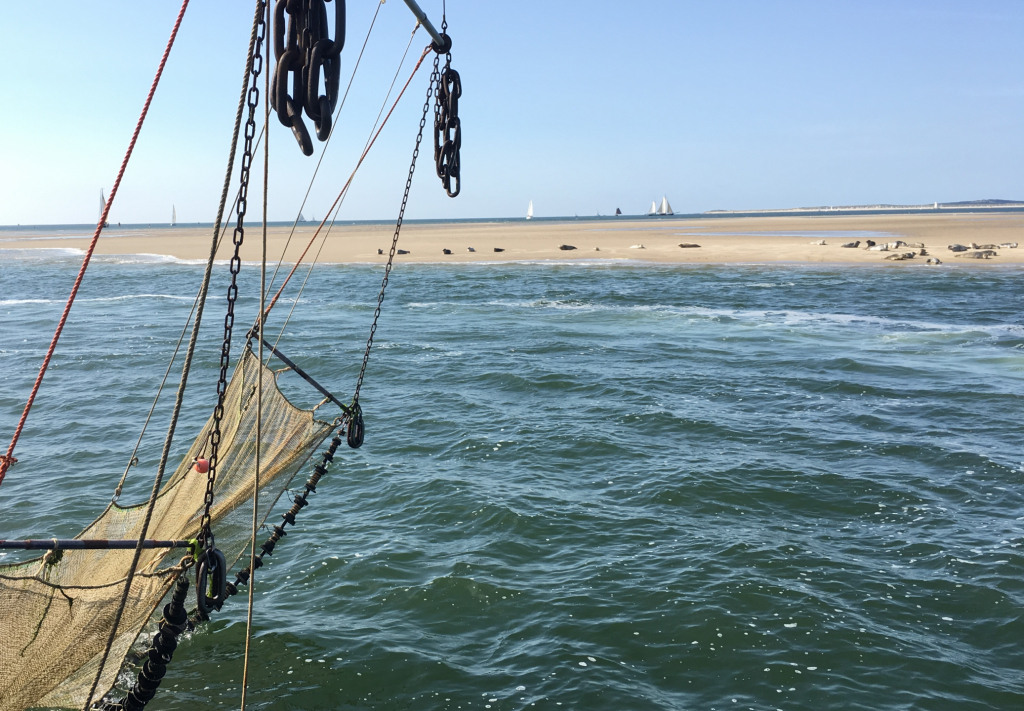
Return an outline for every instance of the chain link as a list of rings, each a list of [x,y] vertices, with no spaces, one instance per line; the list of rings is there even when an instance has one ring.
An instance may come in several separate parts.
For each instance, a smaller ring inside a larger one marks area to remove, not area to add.
[[[394,234],[377,302],[352,401],[352,409],[358,412],[360,390],[363,383],[374,338],[380,316],[385,293],[397,248],[398,240],[404,217],[423,134],[435,87],[440,83],[439,62],[439,55],[435,54],[433,66],[418,132]]]
[[[227,309],[224,321],[224,332],[220,360],[220,372],[216,389],[217,399],[209,441],[210,448],[208,478],[204,501],[204,511],[201,522],[201,538],[205,547],[213,546],[213,537],[211,529],[211,510],[214,500],[214,489],[221,433],[220,427],[224,412],[224,401],[228,380],[232,333],[235,318],[234,311],[238,293],[237,278],[241,266],[240,249],[244,239],[244,219],[247,209],[247,197],[256,125],[255,116],[260,94],[258,80],[263,68],[262,45],[265,36],[266,24],[263,18],[265,3],[260,3],[257,35],[250,72],[251,82],[247,95],[248,114],[244,132],[244,150],[242,154],[236,224],[232,238],[234,249],[229,265],[231,281],[227,291]]]

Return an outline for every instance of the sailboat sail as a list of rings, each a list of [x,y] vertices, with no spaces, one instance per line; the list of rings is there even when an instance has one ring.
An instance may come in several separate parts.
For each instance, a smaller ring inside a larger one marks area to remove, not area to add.
[[[172,205],[172,211],[171,226],[175,226],[176,224],[176,209],[174,205]]]
[[[658,210],[658,215],[672,215],[673,213],[672,209],[667,200],[667,197],[663,197],[663,199],[660,206]]]
[[[532,199],[529,203],[527,212],[526,219],[532,219],[534,213],[533,208],[533,204]]]
[[[98,221],[103,221],[103,214],[105,210],[106,206],[106,202],[103,190],[101,189],[99,209]]]
[[[652,202],[648,215],[653,215],[657,214],[657,206],[655,201],[652,201]]]
[[[299,222],[306,222],[306,220],[302,213],[300,211],[298,219]]]
[[[616,208],[615,214],[616,216],[620,216],[622,213],[620,208]]]

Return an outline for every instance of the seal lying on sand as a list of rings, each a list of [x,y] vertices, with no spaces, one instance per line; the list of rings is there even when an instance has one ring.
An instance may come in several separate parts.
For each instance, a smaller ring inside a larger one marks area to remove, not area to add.
[[[958,244],[948,245],[948,250],[955,252],[967,252],[970,248],[963,245]]]
[[[446,255],[451,255],[452,253],[453,252],[449,249],[445,248],[441,251]]]
[[[680,243],[678,246],[681,248],[700,248],[700,245],[693,243]]]
[[[571,250],[575,250],[576,248],[577,247],[571,245],[565,244],[559,246],[559,249],[565,251]]]
[[[496,253],[505,251],[504,248],[498,248],[497,247],[493,248],[493,251],[496,252]]]
[[[846,248],[855,248],[859,247],[860,243],[859,239],[858,241],[845,243],[841,245],[841,247]]]
[[[398,249],[396,254],[403,255],[411,253],[407,250]]]
[[[1013,249],[1018,247],[1018,242],[1006,243],[999,244],[999,248],[1008,249]]]
[[[995,250],[981,250],[979,251],[972,251],[956,254],[955,256],[959,258],[982,259],[986,259],[999,255]]]

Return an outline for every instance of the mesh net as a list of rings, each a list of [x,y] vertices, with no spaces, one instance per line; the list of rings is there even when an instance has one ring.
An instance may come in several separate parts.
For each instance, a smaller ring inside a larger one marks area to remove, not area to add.
[[[0,711],[18,711],[28,708],[83,708],[119,605],[134,550],[67,550],[51,565],[52,556],[0,567]],[[293,477],[332,430],[332,424],[315,419],[312,411],[294,407],[277,388],[274,376],[247,347],[226,390],[212,516],[217,545],[233,565],[250,542],[255,471],[257,381],[259,368],[263,368],[260,489],[259,506],[264,518]],[[97,696],[112,688],[129,649],[179,574],[182,550],[143,549],[114,644],[97,688]],[[196,472],[192,461],[207,452],[212,419],[205,427],[158,496],[146,538],[185,539],[198,537],[208,475]],[[77,537],[92,539],[138,539],[147,504],[130,507],[112,504]]]

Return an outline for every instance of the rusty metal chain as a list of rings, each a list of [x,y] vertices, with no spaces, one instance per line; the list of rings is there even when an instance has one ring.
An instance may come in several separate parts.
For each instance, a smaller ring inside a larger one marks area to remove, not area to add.
[[[326,141],[331,131],[332,116],[338,100],[341,62],[340,55],[345,43],[346,25],[346,0],[335,0],[335,36],[333,40],[329,36],[328,17],[325,0],[276,0],[274,11],[274,51],[276,63],[271,90],[271,106],[284,126],[291,128],[303,153],[308,156],[313,154],[312,141],[302,117],[303,112],[313,121],[318,140]],[[320,94],[321,73],[324,81],[324,94]],[[289,81],[293,91],[289,95]]]
[[[349,417],[349,432],[353,432],[353,425],[358,426],[358,436],[355,440],[351,435],[349,439],[350,446],[357,447],[362,444],[362,422],[359,398],[361,387],[363,383],[384,299],[404,217],[423,134],[435,87],[440,80],[439,65],[439,55],[435,53],[434,62],[415,145],[405,187],[391,247],[386,265],[368,338],[355,388],[352,403],[353,415]]]
[[[266,29],[263,9],[266,4],[261,2],[257,33],[250,71],[251,81],[247,96],[248,114],[244,132],[244,149],[241,162],[240,183],[237,207],[237,220],[232,239],[234,249],[229,265],[231,281],[227,291],[227,309],[224,322],[224,332],[220,360],[220,371],[217,386],[217,404],[214,410],[212,428],[209,438],[210,453],[208,459],[209,465],[200,536],[205,547],[213,547],[213,538],[211,527],[211,509],[214,499],[214,488],[221,432],[220,427],[224,412],[224,401],[227,388],[235,305],[238,293],[237,278],[241,265],[240,248],[244,240],[244,219],[247,209],[247,193],[249,182],[256,122],[255,118],[260,94],[258,80],[263,68],[263,59],[261,51]]]

